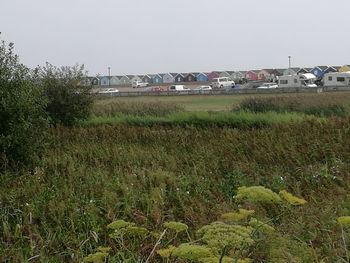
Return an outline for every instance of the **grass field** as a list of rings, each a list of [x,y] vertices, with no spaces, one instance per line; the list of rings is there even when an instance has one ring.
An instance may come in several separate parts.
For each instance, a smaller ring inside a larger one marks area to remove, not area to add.
[[[40,165],[33,170],[10,171],[1,175],[0,194],[0,262],[144,262],[152,254],[150,262],[219,262],[222,255],[222,262],[273,262],[320,263],[349,262],[350,222],[346,223],[350,214],[350,142],[349,93],[304,95],[301,99],[290,95],[283,99],[260,96],[196,96],[117,98],[96,101],[92,117],[77,127],[52,127],[50,146]],[[242,187],[263,186],[277,193],[283,189],[306,201],[303,205],[270,201],[271,192],[259,190],[250,192],[254,198],[241,201],[237,197]],[[157,249],[175,246],[174,254],[164,258],[152,250],[163,232],[164,234]],[[223,221],[222,213],[237,218],[232,221],[210,225],[213,221]],[[187,226],[174,223],[164,233],[165,223],[170,221],[182,222]],[[199,237],[199,229],[204,226],[211,234]],[[236,212],[243,208],[251,214],[244,217]],[[336,219],[343,215],[345,224],[339,224]],[[240,110],[247,98],[245,111]],[[114,230],[107,226],[114,221]],[[340,106],[328,108],[334,104]],[[199,258],[205,254],[208,258]]]
[[[245,95],[218,95],[214,96],[206,95],[183,95],[179,96],[162,96],[128,97],[120,97],[111,99],[107,99],[99,100],[95,103],[98,105],[109,103],[114,101],[135,102],[162,102],[175,103],[184,107],[186,111],[221,111],[230,110],[233,104],[237,104],[243,99],[249,96]]]
[[[101,99],[96,101],[96,105],[103,105],[111,103],[114,101],[131,102],[161,102],[174,103],[180,105],[184,107],[186,111],[226,111],[232,109],[232,106],[237,105],[243,100],[248,98],[257,97],[289,97],[294,96],[307,97],[326,97],[330,94],[325,93],[321,94],[286,94],[288,95],[281,94],[275,95],[271,94],[251,95],[244,94],[222,95],[198,95],[164,96],[150,96],[128,97],[119,97],[115,98]],[[330,93],[332,100],[340,101],[350,104],[350,92],[339,92],[335,93]]]

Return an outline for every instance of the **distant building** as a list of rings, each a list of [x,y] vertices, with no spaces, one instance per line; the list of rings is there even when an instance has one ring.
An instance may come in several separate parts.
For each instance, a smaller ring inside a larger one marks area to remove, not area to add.
[[[131,83],[130,78],[128,76],[124,75],[119,77],[120,83],[120,85],[130,85]]]
[[[251,71],[247,71],[245,75],[245,78],[248,80],[253,81],[257,81],[258,79],[258,75],[260,71],[261,70],[249,70]]]
[[[184,76],[184,81],[187,82],[195,82],[196,80],[196,75],[192,73],[189,73]]]
[[[152,83],[156,84],[160,84],[163,83],[163,79],[161,75],[159,74],[155,74],[152,78]]]
[[[350,65],[346,65],[342,66],[339,70],[339,72],[346,72],[350,71]]]
[[[239,81],[244,79],[245,77],[246,71],[237,71],[231,74],[231,79],[235,81]]]
[[[290,68],[284,70],[283,75],[296,75],[297,73],[300,69],[299,67],[291,67],[293,68],[288,69]]]
[[[310,73],[314,74],[318,79],[321,79],[324,75],[325,74],[324,71],[329,67],[327,66],[315,66],[315,67],[311,69]]]
[[[118,77],[116,76],[112,76],[110,80],[110,84],[113,85],[120,85],[120,81]]]
[[[148,83],[152,83],[152,77],[151,76],[146,74],[147,75],[142,76],[142,82]]]
[[[135,76],[131,77],[130,81],[132,82],[130,83],[133,83],[137,81],[140,82],[142,82],[142,76],[134,75]]]
[[[331,66],[327,68],[324,72],[324,74],[329,73],[338,72],[341,67],[339,66]]]
[[[273,79],[273,76],[272,76],[274,72],[274,69],[262,69],[258,74],[258,80],[265,81],[269,81]]]
[[[313,68],[300,68],[297,73],[297,74],[301,74],[310,73],[312,69]]]
[[[218,78],[220,74],[221,73],[217,71],[213,71],[213,72],[208,73],[208,80],[211,81],[215,78]]]
[[[168,83],[168,84],[176,82],[175,81],[175,79],[176,73],[167,73],[165,74],[164,74],[162,78],[163,78],[163,83]]]
[[[196,76],[197,82],[208,82],[209,78],[208,80],[208,75],[204,73],[198,73]]]
[[[110,81],[109,76],[101,76],[99,81],[101,86],[108,86],[110,84],[109,79]]]
[[[182,73],[178,73],[175,77],[175,83],[179,83],[184,82],[184,75]]]

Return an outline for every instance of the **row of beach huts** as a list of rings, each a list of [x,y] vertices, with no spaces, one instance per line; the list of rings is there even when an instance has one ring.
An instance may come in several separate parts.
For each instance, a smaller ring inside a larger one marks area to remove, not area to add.
[[[157,85],[162,84],[197,82],[201,83],[210,82],[215,78],[222,77],[227,77],[237,83],[244,80],[247,81],[273,81],[280,76],[287,75],[293,75],[307,73],[311,73],[315,75],[317,79],[322,79],[325,73],[340,72],[350,72],[350,65],[345,65],[343,66],[316,66],[312,68],[300,68],[296,67],[285,69],[267,69],[243,71],[213,71],[209,73],[200,72],[180,73],[164,73],[140,75],[132,75],[104,76],[88,77],[82,80],[82,84],[88,86],[92,85],[105,86],[113,85],[122,86],[128,86],[137,81],[140,82],[144,82]]]

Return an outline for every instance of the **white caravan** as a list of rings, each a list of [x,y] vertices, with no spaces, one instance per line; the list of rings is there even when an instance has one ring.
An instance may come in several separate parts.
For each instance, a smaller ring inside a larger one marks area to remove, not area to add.
[[[324,86],[328,87],[331,86],[350,86],[350,71],[346,72],[338,72],[326,73],[323,78]]]
[[[294,88],[313,87],[317,87],[316,83],[315,85],[314,83],[316,79],[315,75],[311,73],[304,73],[306,74],[290,75],[280,76],[278,82],[279,89],[280,88]]]

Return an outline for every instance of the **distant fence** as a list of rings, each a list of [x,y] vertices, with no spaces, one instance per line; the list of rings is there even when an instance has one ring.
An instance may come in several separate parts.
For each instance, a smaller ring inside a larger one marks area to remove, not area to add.
[[[247,94],[277,94],[300,93],[315,93],[345,91],[350,91],[350,86],[335,86],[333,87],[297,88],[286,88],[264,89],[237,89],[233,88],[229,90],[221,89],[216,89],[204,91],[193,90],[179,91],[139,91],[121,92],[110,94],[97,94],[97,96],[104,97],[109,97],[113,96],[120,97],[125,97],[148,96],[172,96],[195,95],[224,95]]]

